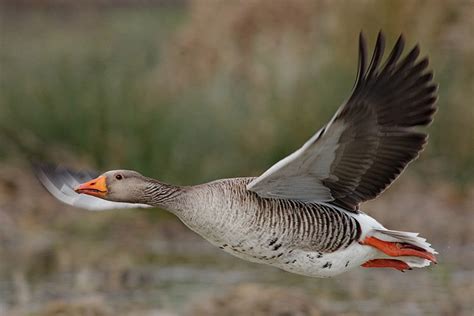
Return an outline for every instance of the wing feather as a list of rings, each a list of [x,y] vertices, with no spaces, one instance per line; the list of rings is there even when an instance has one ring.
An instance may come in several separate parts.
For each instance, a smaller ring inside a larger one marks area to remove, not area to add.
[[[424,126],[430,123],[436,110],[437,87],[433,82],[433,73],[427,70],[430,61],[426,57],[417,62],[420,52],[419,45],[415,46],[405,57],[401,58],[406,42],[401,34],[386,61],[382,63],[384,53],[385,41],[383,34],[379,32],[370,64],[366,67],[367,61],[366,42],[362,33],[359,38],[359,53],[358,72],[351,96],[338,110],[329,123],[319,131],[298,150],[272,167],[246,187],[263,197],[283,198],[317,202],[329,202],[357,213],[359,203],[376,197],[396,179],[410,161],[416,158],[426,142],[427,134],[414,130],[415,126]]]

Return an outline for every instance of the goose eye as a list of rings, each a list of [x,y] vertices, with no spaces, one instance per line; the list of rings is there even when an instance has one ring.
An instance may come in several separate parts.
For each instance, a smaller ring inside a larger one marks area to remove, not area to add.
[[[118,174],[114,177],[118,180],[122,180],[123,178],[124,177],[120,174]]]

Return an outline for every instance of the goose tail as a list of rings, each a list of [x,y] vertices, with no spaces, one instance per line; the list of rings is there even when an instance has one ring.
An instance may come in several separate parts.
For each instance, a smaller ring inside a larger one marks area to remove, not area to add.
[[[428,241],[424,238],[420,237],[418,233],[400,231],[383,229],[375,229],[360,243],[376,248],[380,251],[376,258],[367,262],[362,265],[364,267],[391,267],[401,271],[409,270],[413,268],[421,268],[429,266],[432,263],[437,263],[436,254],[438,254]]]

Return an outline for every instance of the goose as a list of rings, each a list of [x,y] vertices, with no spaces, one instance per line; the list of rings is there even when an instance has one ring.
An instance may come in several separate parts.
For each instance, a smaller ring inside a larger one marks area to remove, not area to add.
[[[293,273],[314,277],[331,277],[360,266],[368,268],[392,268],[402,271],[425,267],[436,262],[436,252],[426,240],[415,233],[387,229],[360,209],[360,204],[376,197],[396,179],[410,162],[416,158],[427,142],[427,134],[414,129],[431,123],[436,110],[437,90],[427,56],[419,60],[420,50],[418,44],[402,57],[405,45],[405,38],[401,34],[383,64],[385,36],[379,31],[371,59],[368,64],[366,38],[361,31],[359,38],[358,71],[352,93],[330,120],[300,148],[274,165],[260,176],[223,179],[192,186],[180,186],[164,183],[129,170],[112,170],[102,174],[86,171],[76,171],[60,166],[41,164],[35,166],[36,175],[50,193],[64,203],[89,210],[156,207],[167,210],[177,216],[184,224],[214,245],[235,256],[253,262],[267,264]]]

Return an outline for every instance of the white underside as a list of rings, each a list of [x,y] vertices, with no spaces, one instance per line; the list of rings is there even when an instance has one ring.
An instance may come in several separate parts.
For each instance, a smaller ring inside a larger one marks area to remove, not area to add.
[[[292,264],[277,263],[273,265],[290,272],[313,277],[331,277],[355,268],[368,261],[375,258],[378,252],[375,248],[354,243],[345,249],[330,253],[325,253],[321,258],[317,258],[318,253],[309,251],[295,251],[293,254],[293,258],[297,260]]]
[[[274,264],[284,270],[294,273],[315,277],[329,277],[337,275],[357,267],[370,260],[386,256],[375,248],[370,246],[362,245],[358,243],[352,243],[349,247],[330,253],[325,253],[321,258],[317,259],[317,252],[307,251],[301,250],[293,253],[296,260],[294,264],[290,265],[282,264]],[[382,230],[386,229],[382,225],[373,218],[363,213],[356,214],[340,209],[342,211],[357,219],[361,226],[361,235],[360,240],[363,240],[365,237],[370,236],[374,229]]]
[[[252,260],[244,255],[229,252],[243,259],[268,264],[290,272],[313,277],[329,277],[337,275],[357,267],[370,260],[375,259],[394,259],[404,261],[412,268],[422,268],[430,265],[430,261],[422,258],[410,256],[390,257],[372,246],[362,245],[358,243],[354,243],[348,247],[331,253],[325,253],[321,256],[318,252],[306,250],[301,250],[295,249],[292,253],[273,261],[266,261]],[[384,241],[395,242],[407,242],[424,249],[433,254],[437,253],[424,238],[418,237],[417,233],[404,232],[388,230],[381,225],[378,221],[364,213],[355,214],[347,212],[352,216],[357,219],[361,226],[362,231],[360,240],[364,240],[366,237],[373,236]]]

